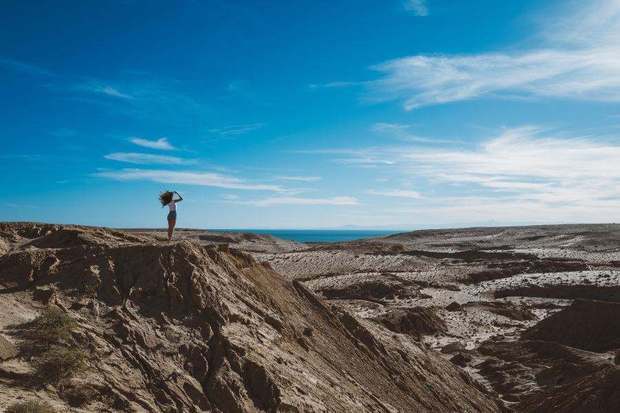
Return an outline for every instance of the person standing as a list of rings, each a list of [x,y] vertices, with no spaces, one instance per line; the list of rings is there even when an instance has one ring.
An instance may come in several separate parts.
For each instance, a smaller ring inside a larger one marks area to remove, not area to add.
[[[160,194],[159,199],[163,207],[168,206],[169,212],[167,216],[168,226],[168,240],[171,240],[173,235],[174,229],[176,225],[177,214],[176,205],[177,203],[182,201],[183,199],[179,193],[175,191],[166,191]],[[175,199],[174,195],[177,195],[178,198]]]

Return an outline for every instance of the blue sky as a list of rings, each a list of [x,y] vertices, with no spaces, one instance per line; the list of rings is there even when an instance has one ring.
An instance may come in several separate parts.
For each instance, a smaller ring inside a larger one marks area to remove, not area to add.
[[[187,199],[179,207],[179,226],[211,228],[315,228],[354,227],[403,229],[479,225],[620,221],[620,139],[620,0],[567,1],[441,1],[437,0],[333,1],[51,1],[26,2],[6,0],[0,18],[0,116],[1,132],[0,181],[6,195],[0,202],[0,220],[22,220],[127,227],[156,227],[165,225],[165,213],[156,201],[159,190],[176,189]]]

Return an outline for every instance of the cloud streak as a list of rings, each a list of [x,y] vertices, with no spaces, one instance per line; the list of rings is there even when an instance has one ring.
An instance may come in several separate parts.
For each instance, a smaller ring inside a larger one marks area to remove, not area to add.
[[[75,90],[108,97],[112,98],[116,98],[124,100],[132,100],[136,97],[128,93],[122,92],[117,88],[97,81],[92,81],[88,82],[79,84],[74,87]]]
[[[186,165],[196,163],[196,161],[192,159],[186,159],[178,157],[161,155],[143,153],[125,152],[117,152],[105,155],[105,159],[129,163],[136,164],[155,164],[178,165]]]
[[[252,124],[247,124],[233,125],[220,128],[214,128],[207,130],[211,133],[224,137],[231,137],[246,134],[259,129],[265,125],[262,123],[250,123]]]
[[[211,172],[193,171],[184,171],[137,169],[124,169],[113,171],[104,171],[96,173],[95,176],[121,181],[148,181],[169,184],[180,184],[213,187],[231,189],[264,191],[281,192],[285,191],[280,186],[247,182],[243,180],[233,177]]]
[[[429,138],[416,135],[411,132],[412,125],[395,123],[378,122],[378,123],[373,124],[371,130],[402,141],[408,142],[429,143],[433,143],[437,144],[442,143],[454,143],[457,141],[443,139]]]
[[[399,189],[395,189],[391,190],[368,190],[367,193],[371,195],[375,195],[380,196],[402,198],[417,199],[422,198],[422,194],[416,191]]]
[[[417,16],[423,17],[424,16],[428,16],[429,12],[427,7],[426,0],[405,0],[403,4],[404,8],[408,11],[412,13]]]
[[[163,150],[172,150],[176,149],[168,140],[165,136],[159,139],[154,140],[150,140],[138,137],[134,137],[130,139],[130,142],[136,145],[152,149]]]

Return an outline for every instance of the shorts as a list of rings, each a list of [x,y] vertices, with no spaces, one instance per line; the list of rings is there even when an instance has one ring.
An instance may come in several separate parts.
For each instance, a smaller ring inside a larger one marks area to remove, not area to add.
[[[170,220],[176,220],[177,215],[176,211],[170,211],[167,216],[167,219]]]

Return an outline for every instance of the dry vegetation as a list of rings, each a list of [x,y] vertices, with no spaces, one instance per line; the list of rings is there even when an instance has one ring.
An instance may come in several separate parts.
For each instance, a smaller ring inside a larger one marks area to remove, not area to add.
[[[35,378],[45,383],[56,383],[65,378],[69,378],[84,368],[86,356],[84,351],[80,349],[73,339],[73,334],[77,326],[76,321],[61,309],[57,307],[47,307],[36,319],[26,325],[26,330],[24,335],[27,339],[22,346],[22,350],[32,356],[35,369]]]
[[[38,343],[45,344],[52,343],[67,342],[71,339],[72,333],[78,324],[66,313],[58,307],[47,307],[28,327],[27,336]]]
[[[85,364],[85,354],[81,349],[58,346],[55,345],[51,347],[35,360],[36,376],[45,382],[56,383],[62,379],[70,377],[81,370]]]

